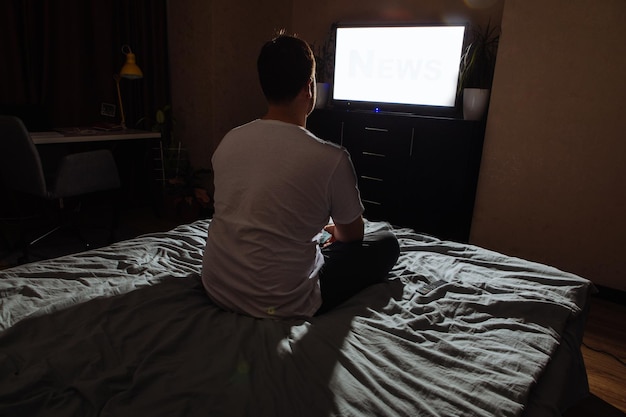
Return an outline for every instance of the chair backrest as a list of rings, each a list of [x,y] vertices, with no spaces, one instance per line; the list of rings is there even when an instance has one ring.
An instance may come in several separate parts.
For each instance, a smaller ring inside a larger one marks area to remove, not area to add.
[[[18,117],[12,116],[0,115],[0,176],[7,187],[22,192],[39,196],[45,197],[47,193],[46,187],[46,183],[40,158],[38,151],[22,121]]]

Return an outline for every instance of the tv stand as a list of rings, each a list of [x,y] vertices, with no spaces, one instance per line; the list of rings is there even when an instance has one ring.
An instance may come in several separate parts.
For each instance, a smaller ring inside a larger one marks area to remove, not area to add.
[[[462,117],[459,109],[455,108],[438,108],[440,107],[429,108],[422,106],[414,106],[415,110],[408,111],[397,109],[392,109],[382,106],[384,107],[376,107],[368,109],[363,108],[341,107],[332,109],[336,112],[346,112],[357,113],[374,114],[393,115],[411,117],[425,117],[449,119],[458,119]],[[401,108],[405,109],[409,106],[404,106]]]
[[[421,232],[445,239],[467,242],[469,237],[485,127],[484,122],[448,118],[395,113],[363,112],[327,109],[316,109],[309,117],[307,127],[320,138],[342,145],[350,152],[357,176],[365,211],[364,216],[370,220],[385,220],[397,226],[409,227]]]

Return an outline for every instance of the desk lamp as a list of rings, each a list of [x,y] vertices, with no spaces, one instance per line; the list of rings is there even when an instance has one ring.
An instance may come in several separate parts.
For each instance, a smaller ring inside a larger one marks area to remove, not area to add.
[[[126,56],[126,61],[119,73],[114,75],[114,78],[116,82],[117,92],[119,105],[121,118],[121,125],[122,129],[126,130],[125,117],[120,89],[120,79],[125,78],[133,80],[142,78],[143,74],[141,70],[137,65],[135,55],[132,51],[129,45],[122,45],[122,51]]]

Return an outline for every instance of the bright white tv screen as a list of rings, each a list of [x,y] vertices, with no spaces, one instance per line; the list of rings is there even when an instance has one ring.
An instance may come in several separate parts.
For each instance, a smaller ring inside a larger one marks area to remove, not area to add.
[[[460,62],[464,40],[465,26],[442,26],[414,26],[338,27],[336,34],[335,65],[334,72],[333,99],[350,102],[364,102],[427,106],[455,107]]]

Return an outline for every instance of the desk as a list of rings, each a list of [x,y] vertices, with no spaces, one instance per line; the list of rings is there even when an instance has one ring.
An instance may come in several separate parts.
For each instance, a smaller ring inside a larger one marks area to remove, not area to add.
[[[54,162],[44,162],[58,160],[64,155],[68,153],[91,150],[95,148],[105,148],[110,149],[115,158],[122,186],[122,194],[127,204],[135,205],[144,203],[154,199],[157,192],[156,188],[158,184],[154,179],[155,166],[154,159],[151,154],[153,149],[152,142],[161,138],[160,132],[130,129],[122,130],[99,130],[91,128],[67,128],[54,131],[29,133],[33,142],[38,148],[43,164],[55,167]]]
[[[128,140],[147,139],[160,139],[161,135],[157,132],[131,129],[106,131],[91,129],[83,129],[78,128],[74,129],[64,129],[59,131],[37,132],[31,132],[30,135],[35,145],[48,144],[72,143]]]

